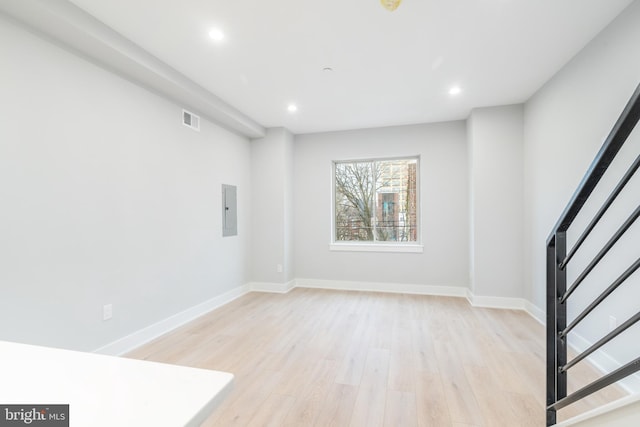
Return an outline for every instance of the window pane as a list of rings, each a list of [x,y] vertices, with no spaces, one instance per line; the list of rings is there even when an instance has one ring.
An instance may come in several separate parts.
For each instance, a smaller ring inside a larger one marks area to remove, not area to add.
[[[341,162],[335,163],[335,241],[360,241],[417,242],[417,158],[388,160]]]
[[[373,175],[373,162],[354,162],[352,163],[336,163],[335,168],[335,177],[336,241],[373,241],[374,237],[372,220],[374,207],[375,181]]]
[[[400,160],[378,161],[375,166],[377,182],[376,187],[376,216],[375,228],[377,241],[390,241],[413,242],[417,241],[417,202],[416,197],[417,159],[404,159]]]

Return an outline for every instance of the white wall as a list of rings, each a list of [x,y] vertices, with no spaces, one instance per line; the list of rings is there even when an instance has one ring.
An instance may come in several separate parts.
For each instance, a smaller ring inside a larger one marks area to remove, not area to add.
[[[252,226],[251,280],[255,282],[283,284],[293,279],[292,218],[292,175],[293,135],[284,128],[272,128],[267,130],[267,136],[251,141],[251,148]],[[282,266],[282,272],[277,271],[277,265]]]
[[[0,339],[90,351],[247,282],[249,222],[250,142],[203,120],[200,134],[181,125],[181,107],[168,102],[20,28],[0,17],[0,254]],[[221,183],[237,185],[239,201],[239,237],[221,238]],[[113,303],[114,319],[102,322],[102,305]]]
[[[640,41],[640,2],[636,1],[542,88],[525,106],[525,268],[527,298],[541,309],[545,309],[545,241],[553,226],[640,80],[640,56],[636,54]],[[588,299],[598,294],[627,266],[639,256],[640,225],[636,224],[629,234],[594,272],[593,278],[585,284],[570,302],[570,318],[587,304]],[[598,309],[578,331],[584,345],[593,342],[608,331],[609,315],[617,317],[619,323],[640,309],[640,279],[637,273],[624,288],[614,293],[615,301]],[[637,176],[626,194],[632,196],[620,200],[612,210],[612,214],[594,231],[595,244],[588,244],[569,267],[569,280],[574,279],[598,249],[597,244],[604,242],[637,204],[640,184]],[[627,333],[626,344],[606,347],[607,354],[623,363],[638,346],[628,344],[640,338],[637,324],[635,329]],[[640,151],[640,137],[636,128],[630,143],[620,156],[612,171],[621,172]],[[594,193],[595,201],[604,199],[614,184],[613,174],[603,179],[603,186]],[[591,205],[586,208],[584,216],[578,219],[577,230],[588,221],[597,206]],[[575,240],[577,233],[571,232],[570,239]]]
[[[294,148],[294,225],[295,269],[296,277],[305,279],[426,285],[468,286],[469,261],[467,152],[464,121],[443,123],[301,135],[296,137]],[[332,160],[407,156],[420,155],[420,189],[422,238],[425,250],[422,254],[408,253],[334,252],[329,250],[331,235],[331,208]]]
[[[285,156],[284,163],[284,213],[283,217],[284,221],[284,281],[286,283],[295,279],[295,271],[294,224],[294,218],[295,214],[294,209],[293,191],[294,185],[293,167],[294,163],[294,136],[289,132],[283,133],[284,143],[284,152]]]
[[[470,213],[471,289],[476,296],[506,297],[523,297],[523,184],[523,105],[474,109],[467,123],[467,135],[469,147],[470,199]]]

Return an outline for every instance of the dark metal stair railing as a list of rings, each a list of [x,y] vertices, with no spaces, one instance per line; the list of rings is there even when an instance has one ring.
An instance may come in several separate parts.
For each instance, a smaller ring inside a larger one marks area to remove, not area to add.
[[[567,352],[568,334],[577,325],[629,277],[640,268],[639,258],[618,277],[567,326],[567,304],[571,295],[608,252],[640,216],[640,204],[612,236],[572,284],[567,288],[567,265],[621,192],[640,167],[640,154],[634,161],[567,254],[567,231],[585,204],[633,130],[640,117],[640,84],[633,94],[567,206],[561,215],[547,241],[546,305],[547,353],[547,368],[546,372],[547,390],[546,425],[550,426],[556,424],[556,414],[558,410],[626,377],[640,370],[640,357],[615,370],[567,396],[567,375],[570,368],[619,335],[640,320],[640,312],[630,318],[573,359],[567,362]]]

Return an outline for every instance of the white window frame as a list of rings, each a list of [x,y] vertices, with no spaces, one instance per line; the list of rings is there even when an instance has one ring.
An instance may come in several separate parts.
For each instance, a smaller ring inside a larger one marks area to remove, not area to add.
[[[330,208],[331,227],[330,228],[330,243],[329,247],[330,251],[363,252],[384,252],[407,253],[423,253],[424,248],[422,242],[422,223],[421,219],[422,215],[421,194],[421,160],[419,155],[408,155],[406,156],[380,157],[378,158],[359,158],[335,160],[331,161],[331,188],[330,195],[331,199]],[[335,201],[336,181],[335,183],[336,165],[342,163],[365,162],[378,162],[400,160],[404,159],[416,159],[416,201],[417,211],[416,216],[417,240],[413,242],[383,241],[336,241],[336,222]]]

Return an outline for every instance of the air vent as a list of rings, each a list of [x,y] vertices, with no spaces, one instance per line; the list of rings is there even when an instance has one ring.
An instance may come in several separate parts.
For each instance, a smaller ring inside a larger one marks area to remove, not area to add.
[[[182,121],[184,125],[194,130],[199,131],[200,129],[200,117],[186,110],[182,110]]]

